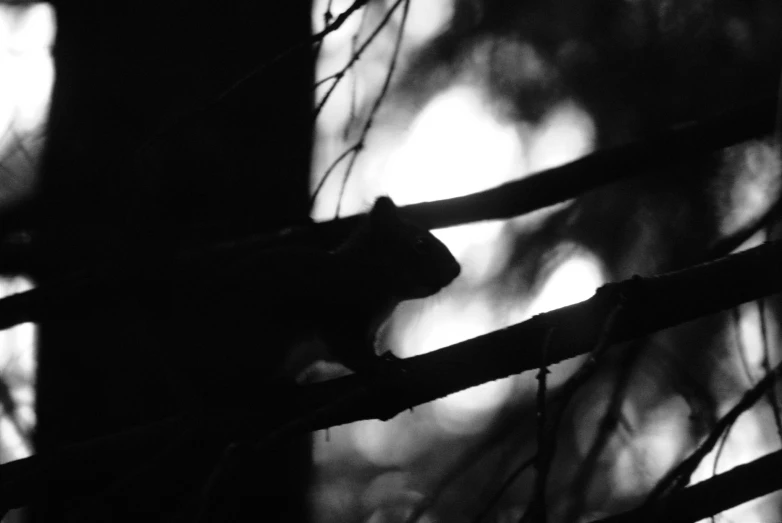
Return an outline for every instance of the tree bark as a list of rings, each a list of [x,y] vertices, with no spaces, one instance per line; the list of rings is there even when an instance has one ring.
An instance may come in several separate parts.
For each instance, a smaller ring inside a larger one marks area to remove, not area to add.
[[[180,241],[199,240],[200,230],[223,236],[273,228],[307,219],[307,190],[311,133],[312,56],[308,48],[255,74],[215,104],[219,95],[241,78],[310,35],[310,2],[165,2],[143,7],[136,2],[55,1],[58,30],[54,53],[56,76],[43,169],[38,220],[46,263],[35,276],[40,283],[55,280],[100,257],[126,264],[133,263],[130,253],[160,250],[162,256]],[[38,426],[35,443],[38,452],[164,417],[176,410],[174,395],[155,355],[162,334],[146,320],[144,302],[130,301],[108,311],[98,311],[76,321],[43,323],[40,328],[37,387]],[[292,507],[302,507],[308,469],[305,446],[300,444],[293,454],[277,455],[268,466],[270,476],[286,470],[286,498],[262,506],[266,520],[277,520]],[[33,515],[36,521],[63,520],[64,503],[54,492],[42,493]],[[284,516],[285,521],[300,520],[303,510]],[[83,232],[106,231],[102,237]]]

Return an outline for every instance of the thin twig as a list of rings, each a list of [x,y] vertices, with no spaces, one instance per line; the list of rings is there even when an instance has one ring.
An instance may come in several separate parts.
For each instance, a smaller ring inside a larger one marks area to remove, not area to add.
[[[352,156],[344,175],[337,201],[337,207],[335,213],[335,218],[339,217],[341,206],[348,181],[359,152],[363,149],[368,133],[372,126],[378,111],[387,94],[388,88],[398,61],[398,56],[400,49],[409,10],[409,6],[410,0],[399,0],[391,9],[396,9],[400,2],[404,1],[404,6],[400,25],[390,63],[382,86],[380,92],[376,98],[365,124],[361,132],[359,141],[361,148],[357,149],[357,154]]]
[[[760,320],[760,327],[763,349],[763,354],[762,367],[766,373],[770,373],[772,369],[770,354],[770,344],[766,314],[767,312],[764,298],[757,301]],[[780,406],[776,390],[776,386],[771,386],[768,392],[768,401],[774,418],[775,424],[780,441],[782,441],[782,417],[780,414]]]
[[[609,404],[598,426],[594,442],[591,446],[587,455],[579,466],[579,470],[573,482],[572,492],[575,497],[564,520],[568,522],[577,520],[585,504],[590,480],[597,462],[614,430],[622,418],[622,408],[628,392],[635,364],[643,352],[642,348],[647,344],[647,340],[640,340],[625,349],[622,355],[622,360],[619,366],[618,375]]]
[[[293,53],[307,46],[319,43],[329,34],[339,29],[350,16],[357,10],[363,7],[370,0],[355,0],[353,4],[342,13],[335,18],[332,23],[319,32],[307,39],[290,47],[271,60],[256,67],[235,82],[218,96],[218,101],[222,100],[228,96],[246,82],[255,76],[261,73],[267,68],[285,59]]]
[[[718,464],[726,446],[729,435],[733,425],[730,425],[725,431],[722,436],[716,451],[713,465],[712,470],[712,477],[717,476],[718,474]],[[711,523],[716,523],[716,515],[712,515],[710,518]]]
[[[397,8],[404,2],[402,19],[391,61],[385,77],[384,83],[375,101],[364,126],[356,143],[340,155],[338,161],[347,156],[347,153],[352,152],[343,180],[337,202],[336,214],[338,218],[343,194],[358,153],[363,149],[367,134],[371,127],[376,113],[386,94],[397,61],[403,33],[409,9],[409,0],[397,0],[388,10],[373,32],[369,35],[365,41],[354,53],[346,65],[337,73],[334,81],[318,104],[314,112],[314,119],[318,116],[326,102],[334,91],[347,70],[357,61],[369,45],[386,25]],[[311,208],[333,169],[329,167],[319,181],[317,186],[310,199]]]
[[[319,181],[311,198],[310,199],[310,207],[312,208],[317,197],[325,183],[334,169],[349,155],[355,155],[357,151],[361,146],[361,144],[357,143],[344,151],[333,161]]]
[[[332,11],[331,12],[333,0],[328,0],[324,10],[323,15],[324,28],[329,27],[334,17]],[[323,42],[324,38],[319,39],[315,45],[315,58],[316,62],[322,47]]]
[[[515,405],[505,403],[495,415],[495,423],[487,430],[482,433],[482,437],[471,445],[445,472],[431,491],[413,510],[405,523],[417,523],[424,513],[429,508],[439,499],[451,484],[469,469],[477,464],[488,455],[491,450],[500,446],[505,439],[522,437],[513,429],[518,426],[525,432],[532,423],[527,423],[526,416],[521,416],[521,421],[518,416],[512,417],[516,410]],[[516,453],[515,440],[507,445],[509,451],[500,456],[498,466],[495,472],[486,475],[487,481],[485,492],[491,491],[491,499],[502,497],[504,490],[490,489],[494,478],[500,479],[508,468]],[[513,467],[511,475],[515,477],[522,472]],[[494,501],[490,501],[485,512],[489,511]],[[479,500],[485,498],[487,494],[479,496]],[[506,477],[503,483],[508,482]]]
[[[641,278],[622,282],[628,286],[608,286],[597,291],[607,293],[609,301],[613,302],[613,306],[604,321],[600,336],[593,351],[588,355],[586,360],[576,372],[567,380],[563,386],[561,401],[552,416],[551,424],[546,428],[545,445],[539,449],[536,461],[538,469],[538,474],[547,474],[557,450],[557,442],[556,438],[560,424],[566,410],[575,394],[594,373],[603,356],[611,344],[610,339],[620,313],[624,308],[631,290],[629,285],[638,286]],[[545,514],[545,506],[540,505],[545,502],[545,492],[535,497],[520,521],[537,521]]]
[[[547,376],[550,372],[547,367],[547,354],[553,330],[552,328],[548,333],[541,350],[541,365],[537,374],[538,384],[536,403],[537,431],[537,450],[535,462],[536,475],[532,506],[536,506],[538,510],[533,513],[535,521],[541,523],[546,523],[547,519],[546,494],[546,487],[550,465],[546,460],[548,454],[547,449],[549,445],[548,438],[557,436],[548,432],[546,409]]]
[[[363,53],[387,24],[394,12],[403,1],[410,1],[408,0],[397,0],[389,9],[376,27],[363,43],[352,55],[346,64],[336,73],[331,75],[335,80],[318,103],[313,113],[313,120],[317,118],[326,103],[347,71],[358,61]]]
[[[498,504],[502,497],[524,471],[534,464],[537,458],[537,453],[522,462],[503,482],[489,501],[485,504],[483,509],[473,518],[472,523],[482,523],[491,511]]]
[[[750,408],[767,393],[769,388],[774,386],[777,379],[782,372],[782,364],[779,364],[753,387],[747,391],[738,403],[724,416],[719,420],[714,428],[704,441],[693,451],[691,455],[662,478],[648,496],[645,502],[646,505],[650,505],[667,495],[686,486],[689,482],[692,474],[700,463],[719,441],[723,433],[733,425],[740,415]]]
[[[306,428],[313,430],[365,419],[389,419],[409,409],[470,387],[540,367],[540,356],[534,349],[543,344],[551,328],[555,332],[548,352],[550,364],[582,354],[598,345],[626,341],[770,294],[782,291],[782,243],[770,242],[722,259],[688,269],[629,283],[638,291],[639,299],[630,300],[623,308],[622,321],[609,329],[606,320],[617,309],[616,296],[623,283],[608,284],[588,300],[539,315],[519,324],[467,340],[433,352],[401,360],[400,366],[417,386],[401,389],[388,382],[367,384],[352,375],[311,386],[285,389],[285,419],[316,410],[358,388],[368,389],[351,407],[322,415]],[[129,433],[78,445],[48,457],[36,456],[0,466],[0,506],[12,508],[28,503],[31,495],[53,479],[94,486],[94,478],[110,474],[122,462],[158,444],[172,430],[167,422],[155,428],[141,427]],[[226,439],[257,438],[269,434],[270,426],[280,426],[281,414],[233,411],[225,413]],[[517,350],[521,343],[531,350]],[[767,376],[760,384],[767,384],[771,379]]]
[[[20,421],[16,402],[11,393],[11,389],[4,375],[0,372],[0,407],[3,411],[0,411],[0,417],[4,415],[22,440],[29,444],[31,441],[31,434],[25,428]]]
[[[343,141],[347,141],[350,135],[350,131],[356,119],[358,88],[358,79],[357,66],[350,69],[351,75],[351,83],[350,106],[348,119],[343,129]],[[358,39],[359,35],[362,31],[367,18],[368,11],[364,10],[357,30],[351,39],[351,54],[356,54],[358,47]]]
[[[730,322],[731,332],[733,335],[735,343],[737,356],[740,362],[748,384],[753,384],[755,380],[752,370],[747,359],[746,349],[741,336],[741,313],[738,307],[731,308],[730,315],[731,320]]]
[[[645,505],[629,511],[591,522],[594,523],[693,523],[782,488],[782,476],[778,473],[782,466],[782,450],[765,455],[753,461],[736,467],[717,476],[712,477],[671,495],[650,507]]]
[[[712,475],[715,476],[718,474],[718,463],[721,458],[727,443],[733,425],[728,426],[724,433],[723,433],[716,451],[712,469]]]

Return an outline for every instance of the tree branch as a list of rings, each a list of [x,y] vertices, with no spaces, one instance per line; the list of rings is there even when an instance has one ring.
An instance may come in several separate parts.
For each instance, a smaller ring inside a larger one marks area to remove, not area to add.
[[[755,138],[772,133],[775,126],[776,97],[766,97],[701,121],[681,123],[653,135],[613,148],[600,150],[564,165],[544,170],[490,189],[459,197],[409,205],[398,208],[403,216],[426,228],[435,229],[488,220],[511,218],[569,200],[590,191],[619,180],[633,177]],[[352,216],[305,226],[298,226],[275,232],[261,233],[210,247],[217,250],[256,249],[304,243],[312,244],[331,243],[346,236],[361,216]]]
[[[768,97],[738,107],[702,121],[678,124],[651,136],[631,142],[625,145],[598,151],[567,164],[535,173],[491,189],[460,197],[410,205],[400,208],[403,215],[428,228],[440,228],[486,220],[511,218],[574,198],[586,192],[619,180],[643,174],[653,170],[773,132],[775,123],[776,98]],[[359,218],[353,216],[312,225],[290,228],[282,231],[261,233],[211,246],[205,250],[262,249],[272,246],[306,243],[318,243],[344,237]],[[8,248],[4,244],[7,240],[4,236],[0,241],[0,252]],[[93,242],[95,234],[85,234]],[[0,271],[3,262],[0,255]]]
[[[776,99],[770,98],[750,104],[703,122],[681,124],[652,137],[615,148],[597,152],[565,165],[543,171],[491,189],[460,197],[399,207],[401,215],[423,226],[432,229],[486,220],[509,218],[564,201],[606,184],[703,153],[712,151],[773,131]],[[174,263],[185,264],[215,255],[237,258],[272,247],[302,244],[333,245],[346,237],[362,217],[352,216],[306,226],[260,234],[216,244],[182,253]],[[99,289],[103,285],[121,286],[121,276],[103,273],[101,281],[62,282],[49,299],[60,291],[63,295],[55,298],[61,303],[75,300],[78,305],[66,307],[72,315],[89,306],[95,295],[106,297],[106,292]],[[28,311],[29,299],[16,296],[0,300],[0,330],[25,321],[37,321],[36,312]]]
[[[426,354],[398,361],[399,371],[389,380],[389,375],[364,377],[354,375],[310,386],[282,388],[260,397],[273,398],[253,412],[233,410],[222,412],[220,423],[212,421],[228,439],[253,439],[267,445],[292,433],[315,430],[366,419],[389,419],[408,409],[470,387],[540,367],[541,348],[546,344],[546,363],[551,364],[591,351],[599,338],[607,317],[614,311],[619,300],[624,300],[621,311],[607,336],[607,344],[627,341],[771,294],[782,291],[782,243],[773,242],[708,263],[656,277],[634,279],[604,286],[589,300],[533,317],[524,322]],[[54,454],[35,456],[0,466],[1,492],[0,508],[9,509],[29,503],[33,495],[53,484],[67,491],[90,490],[102,478],[109,477],[171,438],[171,431],[183,422],[173,419],[70,447]]]
[[[782,474],[778,473],[782,466],[782,449],[745,464],[740,465],[726,472],[688,487],[665,498],[648,507],[639,508],[603,519],[594,521],[593,523],[650,523],[664,521],[668,523],[693,523],[777,490],[782,489]]]

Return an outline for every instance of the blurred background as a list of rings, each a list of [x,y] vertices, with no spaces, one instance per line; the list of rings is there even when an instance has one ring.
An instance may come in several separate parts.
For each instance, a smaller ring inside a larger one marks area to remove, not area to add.
[[[54,36],[54,14],[49,4],[36,4],[25,6],[0,4],[0,213],[4,217],[10,212],[29,202],[35,193],[40,156],[44,141],[44,131],[53,79],[53,67],[51,52]],[[33,452],[32,438],[35,425],[35,354],[36,330],[33,324],[26,323],[0,332],[0,449],[0,464],[28,456]],[[0,297],[30,289],[32,285],[28,274],[14,270],[0,272]],[[21,515],[14,510],[5,520],[18,521]],[[16,241],[24,234],[16,231],[10,235]],[[0,225],[4,233],[9,230]]]
[[[704,120],[747,103],[777,95],[782,67],[782,4],[774,0],[572,0],[508,2],[503,0],[371,0],[315,46],[275,58],[352,6],[351,0],[315,0],[311,5],[175,2],[149,9],[86,1],[0,4],[0,229],[4,243],[0,292],[8,294],[72,273],[83,265],[141,250],[165,253],[195,242],[227,238],[366,211],[378,195],[389,194],[398,205],[471,194],[687,122]],[[566,202],[505,221],[486,221],[433,231],[462,263],[462,275],[440,295],[400,305],[381,336],[384,345],[402,358],[437,349],[587,298],[603,283],[687,267],[715,256],[717,246],[733,239],[747,247],[779,236],[780,149],[776,136],[760,134],[753,140],[650,170],[639,164],[634,175]],[[710,433],[717,421],[780,359],[779,298],[772,297],[613,348],[565,412],[549,480],[549,521],[585,522],[636,506],[660,478]],[[281,454],[266,473],[286,475],[292,498],[263,509],[288,521],[518,521],[530,502],[535,469],[519,470],[535,451],[536,377],[531,372],[457,393],[384,422],[361,422],[324,431]],[[119,311],[100,311],[78,323],[15,327],[0,336],[0,459],[7,462],[41,450],[159,418],[173,408],[164,375],[155,367],[156,332],[138,322],[138,303]],[[693,483],[779,448],[782,438],[776,393],[743,414],[692,477]],[[776,493],[726,511],[716,520],[749,523],[782,520],[782,498]],[[580,357],[553,366],[548,386],[556,389],[580,366]],[[44,522],[63,507],[53,502],[29,515]],[[290,505],[305,507],[294,519]]]

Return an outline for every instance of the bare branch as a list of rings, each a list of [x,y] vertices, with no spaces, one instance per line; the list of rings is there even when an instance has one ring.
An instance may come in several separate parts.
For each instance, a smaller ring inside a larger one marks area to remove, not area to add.
[[[339,156],[326,171],[319,181],[310,199],[310,207],[312,207],[326,181],[337,163],[341,161],[348,153],[352,153],[348,166],[343,177],[335,215],[339,217],[341,203],[347,183],[359,152],[364,148],[366,139],[380,105],[386,96],[390,81],[397,63],[403,34],[409,9],[409,0],[397,0],[388,10],[386,14],[373,32],[359,48],[353,52],[351,58],[345,66],[334,75],[334,81],[316,107],[314,114],[316,118],[328,99],[346,73],[355,63],[368,46],[388,23],[395,10],[404,2],[404,7],[401,21],[390,63],[385,76],[384,82],[373,104],[366,122],[360,134],[358,141]]]
[[[692,523],[717,514],[728,509],[782,488],[782,475],[778,473],[782,465],[782,450],[767,455],[749,463],[738,466],[726,472],[686,488],[648,507],[639,508],[603,519],[591,523],[648,523],[664,521],[668,523]]]
[[[766,98],[723,113],[717,117],[702,121],[677,125],[656,135],[615,148],[598,151],[567,164],[539,172],[494,188],[460,197],[399,207],[402,215],[427,228],[436,229],[486,220],[511,218],[574,198],[586,192],[621,179],[633,177],[702,154],[707,153],[773,132],[776,102],[775,98]],[[261,233],[201,248],[205,251],[219,251],[264,249],[273,246],[307,243],[317,243],[330,238],[345,237],[360,217],[353,216],[306,226]],[[759,221],[753,223],[737,237],[753,233],[769,219],[770,213],[766,213]],[[715,246],[715,250],[726,253],[736,247],[737,240],[731,239]],[[355,151],[348,149],[340,159]],[[6,229],[5,222],[0,224],[0,232]],[[102,237],[102,233],[96,231],[92,237]]]
[[[646,504],[650,505],[659,500],[672,491],[679,490],[688,484],[694,471],[704,458],[711,452],[721,439],[732,427],[741,414],[750,408],[772,388],[782,371],[782,363],[770,372],[744,395],[740,401],[724,416],[720,420],[708,436],[691,455],[672,470],[657,484],[647,499]]]
[[[252,78],[263,73],[268,67],[288,58],[293,53],[307,46],[313,46],[320,43],[326,36],[340,28],[344,23],[353,13],[367,4],[370,0],[355,0],[350,6],[321,31],[313,35],[307,39],[294,45],[281,53],[271,60],[260,65],[252,70],[229,87],[219,97],[220,100],[224,99],[243,84]]]
[[[487,190],[459,197],[404,206],[400,208],[401,212],[416,223],[431,229],[441,228],[487,220],[507,219],[563,202],[610,183],[642,174],[773,132],[776,102],[775,98],[766,98],[725,112],[713,118],[676,125],[655,135],[617,147],[598,151],[562,166],[544,170]],[[299,228],[289,229],[282,233],[261,234],[235,242],[243,244],[271,245],[311,241],[316,237],[344,234],[358,218],[348,217]],[[753,231],[759,225],[753,223]]]
[[[633,339],[782,290],[782,243],[773,242],[706,264],[659,276],[605,285],[589,300],[536,316],[527,321],[426,354],[399,361],[399,379],[377,379],[354,375],[306,387],[293,387],[273,391],[274,397],[286,400],[274,410],[266,403],[256,412],[234,410],[222,413],[222,429],[227,440],[273,440],[293,433],[320,429],[366,419],[389,419],[410,408],[476,385],[540,367],[541,348],[546,344],[546,363],[553,364],[589,351],[605,336],[605,343],[616,343]],[[171,429],[181,426],[181,421],[170,420],[158,424],[75,446],[56,454],[28,458],[0,466],[1,492],[0,508],[12,508],[29,503],[33,492],[40,491],[52,478],[87,489],[144,453],[170,439]],[[606,334],[604,326],[620,300],[624,300],[621,313]]]

